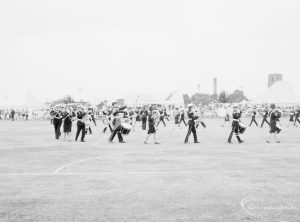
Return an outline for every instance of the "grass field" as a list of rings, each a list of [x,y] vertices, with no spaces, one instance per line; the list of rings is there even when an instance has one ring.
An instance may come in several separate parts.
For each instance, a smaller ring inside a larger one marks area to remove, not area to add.
[[[158,132],[159,145],[143,144],[146,133],[139,128],[125,138],[127,144],[108,144],[107,139],[109,134],[101,134],[102,126],[94,128],[93,134],[86,137],[87,143],[59,141],[55,141],[53,127],[47,121],[12,122],[0,121],[0,221],[125,221],[223,221],[237,222],[242,221],[271,221],[300,222],[300,128],[284,128],[281,137],[281,144],[268,144],[264,142],[267,135],[268,128],[249,127],[243,137],[245,144],[239,144],[233,139],[234,144],[226,144],[230,128],[220,126],[222,120],[206,120],[207,128],[198,130],[199,144],[183,144],[187,129],[172,129],[170,121],[168,128],[161,127]]]

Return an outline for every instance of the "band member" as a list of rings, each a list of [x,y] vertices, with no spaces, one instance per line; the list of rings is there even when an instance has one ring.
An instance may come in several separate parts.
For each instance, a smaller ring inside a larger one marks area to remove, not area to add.
[[[86,123],[85,121],[86,128],[85,126],[86,132],[86,136],[88,133],[89,131],[89,134],[92,134],[92,131],[91,126],[93,121],[92,117],[91,113],[92,114],[90,110],[85,110],[86,115],[87,113],[86,118]],[[95,122],[94,123],[95,125]]]
[[[263,126],[265,121],[269,126],[270,124],[267,119],[269,115],[269,112],[267,106],[263,112],[263,119],[261,125],[261,129]]]
[[[136,116],[136,121],[139,121],[137,122],[141,121],[141,112],[140,108],[136,108],[135,112]]]
[[[230,117],[229,113],[226,113],[224,121],[226,122],[230,122]]]
[[[96,127],[97,125],[97,123],[96,123],[94,110],[91,108],[89,110],[89,114],[92,122],[93,122]]]
[[[156,137],[155,121],[159,118],[159,114],[158,111],[155,110],[149,115],[148,120],[148,134],[146,138],[144,143],[147,144],[148,144],[148,140],[151,135],[153,135],[154,140],[154,144],[159,144],[159,142],[157,142]]]
[[[129,123],[130,123],[132,127],[132,131],[135,131],[136,120],[136,116],[135,112],[133,108],[130,108],[128,112],[129,119]]]
[[[291,110],[290,109],[289,117],[290,115],[288,127],[292,124],[295,126],[295,110],[293,106]]]
[[[228,143],[233,143],[231,142],[232,138],[234,132],[236,135],[236,137],[239,143],[245,142],[244,141],[240,139],[239,132],[239,123],[242,113],[238,108],[238,106],[234,106],[233,108],[234,108],[232,116],[233,117],[232,124],[232,129],[228,139]]]
[[[221,126],[222,127],[226,127],[224,126],[230,125],[230,117],[229,110],[227,106],[224,106],[225,113],[224,122]]]
[[[85,125],[85,121],[87,117],[86,116],[86,112],[85,114],[81,106],[78,107],[77,118],[77,130],[75,140],[76,142],[78,138],[81,131],[81,142],[87,142],[84,140],[85,136],[85,130],[86,132]]]
[[[66,108],[65,112],[63,114],[63,124],[64,140],[66,140],[71,141],[70,136],[72,127],[72,123],[74,116],[75,118],[75,114],[70,108]]]
[[[147,109],[144,107],[142,111],[139,113],[141,113],[142,127],[143,130],[146,130],[146,125],[148,113]]]
[[[297,124],[297,121],[299,126],[300,122],[299,118],[300,114],[300,108],[298,108],[295,113],[295,124]]]
[[[281,131],[280,122],[280,117],[281,115],[279,111],[274,108],[276,108],[275,104],[271,104],[270,119],[270,125],[269,138],[265,141],[268,143],[270,143],[271,139],[271,137],[273,134],[276,141],[276,143],[280,143],[279,138],[278,140],[278,135]]]
[[[11,115],[10,113],[11,117],[11,120],[14,121],[15,119],[15,110],[13,109],[11,109]]]
[[[61,135],[61,131],[60,130],[62,123],[62,113],[60,109],[58,108],[57,108],[53,115],[53,122],[55,133],[55,138],[58,140]]]
[[[25,120],[27,121],[29,117],[29,113],[28,109],[26,109],[25,114]]]
[[[181,128],[180,124],[179,123],[181,114],[180,113],[178,108],[176,108],[173,112],[173,113],[175,124],[173,129],[174,129],[176,125]]]
[[[55,111],[54,107],[52,107],[50,113],[50,123],[53,124],[53,117],[55,113]]]
[[[252,116],[251,121],[249,125],[250,127],[254,121],[255,125],[256,124],[257,127],[258,125],[255,118],[256,118],[257,113],[257,109],[256,111],[257,107],[255,105],[254,108],[252,111]]]
[[[124,109],[127,107],[125,107],[118,109],[118,105],[116,103],[112,105],[114,106],[113,114],[114,118],[113,122],[114,128],[112,133],[108,141],[111,143],[113,143],[113,140],[117,133],[118,137],[119,143],[125,143],[122,136],[121,129],[122,119],[125,112]]]
[[[179,126],[180,124],[181,126],[181,122],[183,122],[186,127],[187,125],[185,121],[185,112],[183,109],[180,114]]]
[[[197,134],[195,126],[195,120],[199,118],[198,117],[194,115],[193,106],[194,105],[189,105],[189,108],[187,114],[189,119],[188,124],[188,130],[184,143],[188,143],[189,135],[190,137],[191,132],[193,133],[194,141],[194,143],[199,143],[197,139]]]
[[[196,125],[196,129],[198,129],[199,125],[199,123],[204,127],[202,128],[206,128],[207,127],[203,121],[201,121],[197,123]]]
[[[166,126],[166,125],[164,121],[164,117],[165,117],[163,110],[160,110],[159,113],[159,120],[157,124],[157,127],[160,123],[161,121],[164,125],[165,128]]]
[[[133,124],[135,117],[135,113],[132,108],[129,108],[127,112],[128,118],[128,120],[131,125],[133,125]]]
[[[169,121],[169,115],[165,107],[163,111],[164,113],[164,118],[168,120],[166,121]]]
[[[105,126],[102,132],[105,133],[108,127],[109,128],[111,133],[113,130],[111,124],[111,122],[110,122],[112,118],[111,115],[112,115],[112,111],[107,108],[108,109],[103,110],[102,115],[103,113],[102,118],[103,123]]]
[[[194,115],[198,116],[198,120],[196,124],[196,129],[198,129],[200,123],[203,127],[204,128],[206,128],[206,124],[204,123],[202,118],[203,114],[202,110],[198,109],[200,110],[196,110],[195,112],[196,114]]]

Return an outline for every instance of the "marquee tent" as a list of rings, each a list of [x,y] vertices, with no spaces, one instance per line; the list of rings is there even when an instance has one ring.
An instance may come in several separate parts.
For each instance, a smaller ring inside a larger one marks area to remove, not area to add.
[[[22,106],[29,108],[45,108],[45,104],[42,103],[38,101],[29,89],[28,88],[27,92],[24,105]]]
[[[295,92],[290,82],[286,81],[279,81],[269,88],[263,93],[251,102],[254,103],[262,103],[291,104],[297,103],[300,101]]]
[[[137,104],[135,105],[158,104],[166,104],[164,105],[170,104],[175,105],[184,106],[184,104],[183,95],[177,91],[174,91],[168,94],[150,94],[152,93],[146,94],[147,93],[141,94],[133,94],[125,96],[124,95],[124,100],[126,104],[133,105]]]

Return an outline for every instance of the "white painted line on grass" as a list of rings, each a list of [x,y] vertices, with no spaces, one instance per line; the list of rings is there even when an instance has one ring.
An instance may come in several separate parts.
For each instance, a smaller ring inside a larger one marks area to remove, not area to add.
[[[64,169],[73,165],[84,162],[94,160],[98,160],[105,159],[113,157],[126,155],[136,153],[140,153],[149,152],[158,151],[153,149],[151,150],[137,150],[129,152],[125,152],[121,153],[113,154],[102,156],[101,156],[90,158],[83,159],[69,163],[58,168],[51,173],[56,174],[58,173]],[[166,149],[162,149],[163,151],[166,150],[170,150],[177,149],[179,148],[168,148]]]

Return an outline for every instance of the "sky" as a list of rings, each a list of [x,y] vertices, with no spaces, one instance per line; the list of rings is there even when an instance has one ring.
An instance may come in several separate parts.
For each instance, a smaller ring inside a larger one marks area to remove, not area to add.
[[[44,1],[38,0],[8,0],[0,0],[0,98],[16,103],[24,102],[27,89],[30,89],[39,101],[50,101],[69,94],[78,99],[101,100],[121,97],[126,94],[137,93],[147,93],[164,94],[176,90],[190,95],[198,91],[197,87],[200,83],[200,92],[213,93],[213,78],[218,77],[218,91],[225,90],[230,92],[236,89],[243,89],[248,98],[254,98],[267,89],[267,73],[282,73],[284,80],[291,81],[299,96],[300,64],[300,0],[294,0],[225,0],[211,0],[207,1],[191,0],[154,0],[150,1],[136,0],[93,1],[59,0]]]

